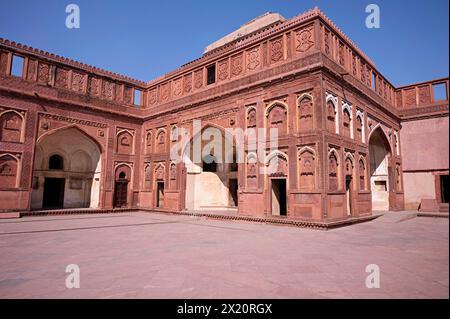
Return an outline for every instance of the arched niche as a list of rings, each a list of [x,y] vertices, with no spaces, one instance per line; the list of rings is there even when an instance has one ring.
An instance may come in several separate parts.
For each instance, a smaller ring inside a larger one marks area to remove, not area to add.
[[[297,98],[298,112],[298,127],[300,132],[309,131],[313,129],[313,115],[314,111],[313,106],[313,99],[312,95],[306,93]]]
[[[306,189],[311,190],[316,188],[316,154],[314,149],[308,146],[306,146],[301,148],[298,152],[299,168],[299,189]]]
[[[266,112],[267,128],[270,129],[278,129],[278,136],[281,136],[287,133],[287,113],[288,107],[284,102],[278,101],[274,101],[267,106]]]
[[[23,142],[24,132],[24,118],[22,114],[16,111],[12,110],[8,110],[0,113],[0,142],[14,142],[16,143]]]

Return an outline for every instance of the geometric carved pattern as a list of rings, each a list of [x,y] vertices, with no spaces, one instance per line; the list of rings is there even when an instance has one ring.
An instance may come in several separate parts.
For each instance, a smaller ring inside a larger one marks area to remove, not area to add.
[[[49,81],[49,74],[50,70],[49,65],[41,62],[39,62],[38,75],[38,82],[40,83],[47,84]]]

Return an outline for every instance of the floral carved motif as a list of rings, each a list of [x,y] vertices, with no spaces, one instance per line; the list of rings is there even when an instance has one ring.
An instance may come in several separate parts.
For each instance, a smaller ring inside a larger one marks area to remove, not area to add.
[[[161,100],[164,101],[168,101],[170,93],[170,83],[166,83],[161,86]]]
[[[228,77],[228,60],[223,60],[218,63],[218,79],[221,81],[226,80]]]
[[[247,67],[249,70],[253,70],[257,68],[260,64],[260,56],[259,47],[254,47],[256,48],[250,49],[247,53]]]
[[[156,102],[157,104],[157,88],[153,88],[155,89],[151,89],[148,93],[148,103],[151,105],[155,104]]]
[[[243,64],[242,53],[231,58],[231,72],[233,76],[236,76],[240,74],[243,70]]]
[[[314,44],[313,29],[311,28],[307,28],[309,29],[305,29],[297,31],[295,36],[296,40],[296,51],[301,52],[307,52]]]
[[[191,92],[192,88],[192,76],[191,74],[184,77],[184,92],[187,93]]]
[[[56,73],[56,75],[55,86],[59,88],[68,88],[68,71],[64,69],[57,68]]]
[[[104,81],[103,84],[103,91],[102,93],[105,98],[112,100],[114,95],[114,83],[108,81]]]
[[[174,81],[173,82],[173,92],[174,96],[180,96],[182,93],[182,79],[180,78]]]
[[[101,80],[97,78],[90,78],[90,82],[89,89],[90,94],[96,96],[100,95],[100,90]]]
[[[203,85],[203,70],[199,70],[194,73],[194,85],[196,89],[200,89]]]
[[[271,47],[270,45],[271,50],[271,54],[270,56],[271,62],[275,62],[274,63],[279,61],[282,60],[283,56],[283,37],[282,39],[281,37],[272,41],[271,42]]]
[[[76,92],[83,93],[85,92],[86,82],[86,76],[80,73],[74,72],[72,74],[72,90]]]

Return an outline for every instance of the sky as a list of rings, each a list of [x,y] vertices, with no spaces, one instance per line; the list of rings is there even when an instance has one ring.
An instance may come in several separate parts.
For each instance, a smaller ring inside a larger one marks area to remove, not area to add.
[[[0,37],[14,41],[141,80],[148,81],[163,75],[192,60],[201,56],[206,46],[238,28],[248,21],[266,12],[276,12],[290,18],[317,6],[368,56],[374,61],[379,71],[395,86],[410,84],[449,76],[449,0],[366,0],[163,0],[157,1],[145,0],[0,0]],[[369,30],[364,23],[368,14],[365,9],[370,2],[379,5],[381,28]],[[67,14],[65,10],[69,3],[77,4],[80,9],[80,29],[68,29],[65,24]]]

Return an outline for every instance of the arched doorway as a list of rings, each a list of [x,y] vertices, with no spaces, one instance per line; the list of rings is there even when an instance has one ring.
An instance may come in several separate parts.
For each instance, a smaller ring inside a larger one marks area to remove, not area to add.
[[[183,154],[183,159],[186,169],[186,181],[185,208],[190,211],[201,210],[225,210],[236,211],[238,204],[238,165],[235,141],[231,134],[219,128],[213,126],[209,126],[202,129],[201,133],[196,134],[185,147]]]
[[[370,172],[370,186],[372,194],[372,210],[377,211],[385,211],[389,210],[389,191],[391,187],[389,177],[389,159],[391,155],[391,148],[388,140],[382,129],[379,126],[371,135],[369,139]]]
[[[69,127],[52,132],[43,136],[37,141],[34,164],[33,177],[32,202],[31,209],[78,208],[97,208],[99,204],[101,165],[101,151],[99,145],[85,133],[76,127]]]
[[[128,203],[128,188],[129,178],[131,175],[131,170],[129,166],[125,165],[122,165],[116,168],[115,178],[114,191],[114,207],[116,208],[127,207]]]

